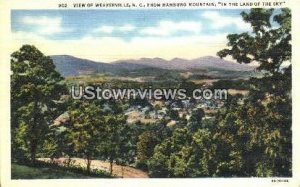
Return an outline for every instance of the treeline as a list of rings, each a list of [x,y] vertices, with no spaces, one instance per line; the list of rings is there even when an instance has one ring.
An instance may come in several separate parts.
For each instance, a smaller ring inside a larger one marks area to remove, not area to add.
[[[248,90],[250,87],[250,81],[252,80],[237,79],[239,80],[219,80],[213,83],[212,86],[213,89],[231,89],[244,90]]]
[[[255,176],[259,177],[276,176],[291,176],[292,157],[291,130],[291,109],[290,100],[275,100],[267,104],[263,104],[259,102],[253,102],[240,98],[233,98],[227,108],[217,114],[213,125],[209,126],[205,125],[200,119],[193,119],[185,126],[175,128],[172,132],[171,136],[165,138],[158,143],[158,138],[155,132],[145,132],[141,135],[138,144],[138,161],[144,163],[149,172],[150,176],[155,177],[246,177]]]
[[[291,65],[283,66],[283,63],[291,61],[291,14],[289,9],[282,9],[275,14],[273,9],[252,9],[247,13],[242,13],[242,18],[252,26],[254,32],[228,35],[228,48],[218,52],[219,57],[231,56],[241,63],[260,62],[259,69],[267,73],[261,78],[252,78],[249,84],[249,94],[245,96],[231,96],[226,102],[225,107],[216,114],[215,119],[208,124],[203,120],[204,112],[200,109],[194,110],[189,120],[178,117],[178,123],[173,126],[167,126],[168,121],[162,120],[157,124],[147,125],[138,124],[132,125],[126,124],[126,118],[123,112],[127,105],[121,101],[101,101],[71,100],[66,97],[68,91],[63,78],[56,72],[52,60],[44,55],[33,46],[25,45],[11,55],[12,74],[11,79],[11,113],[12,161],[30,160],[33,164],[37,157],[48,157],[52,158],[61,157],[81,157],[87,160],[87,172],[91,169],[91,159],[108,160],[111,164],[110,172],[112,173],[112,164],[129,165],[144,169],[148,172],[151,177],[219,177],[282,176],[286,177],[292,175],[292,143],[291,120],[292,116],[291,91]],[[65,118],[61,120],[59,124],[54,124],[54,120],[63,114]],[[279,25],[275,28],[271,27],[274,22]]]

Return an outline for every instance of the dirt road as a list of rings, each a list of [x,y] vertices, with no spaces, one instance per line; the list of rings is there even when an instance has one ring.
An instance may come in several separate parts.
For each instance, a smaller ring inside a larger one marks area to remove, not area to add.
[[[113,164],[113,175],[118,176],[116,177],[131,178],[148,178],[148,174],[145,172],[141,170],[128,166],[122,166],[115,164]],[[97,169],[109,172],[110,165],[109,162],[104,161],[100,160],[92,160],[91,165],[91,169]],[[79,158],[72,158],[71,160],[72,165],[80,166],[82,167],[86,167],[86,160]],[[57,158],[59,159],[54,159],[54,162],[60,165],[65,165],[63,164],[67,163],[67,158]],[[37,160],[48,162],[50,162],[50,158],[40,158]]]

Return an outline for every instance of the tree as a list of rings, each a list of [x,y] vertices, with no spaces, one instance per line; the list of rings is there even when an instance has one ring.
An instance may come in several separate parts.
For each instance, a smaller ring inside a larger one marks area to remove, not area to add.
[[[116,161],[116,164],[121,165],[122,173],[122,178],[124,174],[124,167],[122,166],[129,165],[135,162],[136,153],[136,149],[135,132],[133,127],[129,124],[124,124],[124,126],[121,131],[121,135],[119,143],[119,147],[115,161]]]
[[[55,138],[52,133],[50,134],[48,134],[45,140],[41,149],[42,149],[41,153],[37,156],[45,157],[50,157],[51,161],[53,161],[53,159],[59,157],[60,153],[59,145],[56,139]]]
[[[30,45],[25,45],[11,55],[11,68],[13,73],[11,77],[11,110],[12,146],[13,157],[17,156],[24,159],[29,158],[34,162],[39,148],[43,143],[44,138],[48,130],[48,127],[60,113],[60,107],[58,102],[63,94],[68,91],[63,83],[63,79],[55,69],[55,66],[51,58],[46,56],[35,47]]]
[[[253,29],[252,33],[231,34],[227,37],[229,41],[228,44],[229,49],[225,49],[217,53],[221,58],[229,55],[235,59],[240,63],[250,63],[254,61],[260,64],[258,70],[265,72],[265,76],[261,78],[252,78],[250,81],[250,90],[249,97],[244,98],[243,105],[236,103],[227,105],[226,111],[220,116],[218,129],[215,136],[218,141],[217,150],[221,155],[217,169],[218,175],[225,175],[225,173],[236,176],[291,176],[291,161],[292,157],[291,132],[291,64],[286,66],[285,63],[291,61],[291,13],[289,9],[281,9],[278,13],[271,9],[251,9],[249,13],[243,12],[242,15],[244,21],[250,23]],[[273,27],[274,21],[279,27]]]
[[[103,112],[100,107],[96,105],[94,101],[84,101],[80,100],[78,101],[74,101],[74,103],[69,109],[70,120],[70,124],[68,128],[68,133],[74,147],[74,148],[78,155],[83,155],[87,162],[87,172],[90,172],[91,160],[99,154],[100,148],[100,142],[106,137],[105,130],[106,127],[104,121]]]
[[[191,132],[188,128],[176,128],[171,137],[166,139],[155,147],[153,156],[149,162],[149,172],[150,176],[157,177],[206,177],[215,175],[216,163],[214,159],[216,156],[216,147],[213,140],[213,133],[206,129],[199,129],[195,132]]]
[[[92,159],[104,159],[109,161],[110,165],[110,173],[112,176],[113,170],[113,164],[114,162],[121,165],[130,164],[134,162],[135,150],[135,146],[133,134],[135,130],[126,124],[126,117],[123,113],[122,104],[118,102],[109,101],[105,103],[94,100],[89,101],[85,100],[77,100],[70,106],[68,111],[70,118],[64,138],[69,144],[67,145],[73,147],[78,156],[83,156],[87,161],[87,171],[90,172]],[[104,104],[108,106],[106,110],[102,110]]]
[[[153,156],[149,163],[149,172],[150,176],[157,177],[187,177],[187,161],[189,156],[188,154],[189,144],[191,141],[191,137],[189,133],[187,128],[178,128],[174,130],[174,131],[171,137],[167,138],[155,147]]]
[[[143,169],[147,169],[148,161],[153,155],[155,145],[159,142],[158,141],[156,137],[154,132],[148,131],[146,131],[139,135],[139,140],[137,143],[137,158],[139,167]]]
[[[161,143],[155,146],[154,151],[153,157],[149,160],[149,165],[148,167],[149,171],[149,175],[152,177],[157,177],[159,178],[168,177],[170,176],[170,172],[168,169],[168,162],[171,151],[169,148],[171,147],[171,142],[168,138]]]
[[[178,111],[173,109],[169,109],[167,112],[169,117],[174,120],[178,120],[179,119],[179,115]]]
[[[200,108],[198,108],[194,110],[193,109],[190,120],[188,124],[188,127],[191,132],[193,132],[198,131],[196,130],[202,127],[202,119],[205,115],[204,110]]]
[[[188,153],[189,157],[187,163],[187,172],[190,177],[208,177],[215,176],[216,166],[215,157],[216,159],[216,149],[215,142],[213,139],[213,135],[214,131],[211,132],[210,130],[206,129],[199,129],[192,135],[192,139],[191,144],[189,151],[191,151]]]
[[[222,58],[228,55],[232,56],[237,62],[242,63],[250,63],[255,61],[260,63],[259,69],[267,71],[271,73],[280,72],[283,62],[291,60],[291,46],[290,42],[291,38],[291,14],[290,9],[285,8],[280,10],[279,14],[275,13],[274,9],[262,9],[258,8],[256,9],[251,9],[250,13],[244,12],[241,14],[245,22],[251,24],[253,30],[251,34],[247,32],[239,34],[231,34],[227,36],[229,41],[227,45],[231,48],[222,50],[217,53]],[[274,22],[280,26],[278,27],[274,27]]]
[[[175,129],[171,136],[155,146],[153,156],[149,162],[149,175],[156,177],[177,177],[236,176],[240,177],[259,176],[291,176],[291,160],[292,156],[291,129],[291,65],[285,66],[283,62],[290,61],[291,57],[290,34],[290,10],[282,9],[276,12],[272,9],[251,9],[249,13],[243,12],[242,16],[246,22],[250,23],[253,29],[253,33],[232,34],[228,36],[228,48],[218,52],[219,57],[231,56],[240,63],[248,63],[255,61],[260,63],[259,69],[266,74],[261,78],[251,78],[249,82],[250,86],[249,96],[233,96],[227,101],[224,109],[220,110],[216,116],[215,125],[207,129],[200,124],[205,112],[198,110],[193,112],[190,123],[187,127]],[[278,22],[278,27],[273,27],[274,22]]]
[[[111,102],[110,105],[111,111],[110,111],[104,115],[105,130],[105,137],[102,141],[101,146],[101,153],[104,157],[104,158],[108,160],[110,164],[110,173],[112,176],[113,170],[113,163],[116,161],[121,160],[122,156],[128,156],[129,152],[126,151],[130,151],[121,146],[128,146],[128,142],[130,141],[130,137],[126,136],[127,132],[126,133],[127,128],[126,123],[126,117],[123,112],[122,105],[121,103],[117,102]]]

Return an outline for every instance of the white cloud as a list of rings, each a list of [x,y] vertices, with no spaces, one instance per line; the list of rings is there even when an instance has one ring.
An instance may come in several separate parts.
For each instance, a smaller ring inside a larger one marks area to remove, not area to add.
[[[94,30],[94,32],[111,33],[114,31],[114,27],[110,26],[102,26]]]
[[[76,40],[51,40],[44,37],[38,36],[32,33],[20,32],[15,32],[13,35],[13,47],[12,51],[18,50],[23,44],[30,44],[34,45],[44,53],[47,55],[51,55],[66,54],[76,56],[76,57],[89,59],[97,61],[108,62],[124,59],[136,59],[144,57],[154,58],[155,57],[159,57],[167,59],[171,59],[175,57],[191,59],[209,55],[216,55],[216,52],[226,47],[226,34],[184,36],[180,37],[167,37],[169,38],[152,36],[144,37],[136,37],[130,40],[124,40],[119,37],[87,37]]]
[[[225,27],[226,26],[230,26],[234,25],[236,27],[240,30],[247,31],[251,29],[250,24],[243,21],[241,17],[225,16],[218,13],[220,12],[214,11],[205,11],[201,16],[211,21],[210,24],[215,29],[221,29]]]
[[[127,24],[126,25],[120,26],[118,29],[121,31],[125,32],[129,32],[135,30],[135,27],[133,25]]]
[[[99,27],[94,30],[93,31],[93,32],[108,33],[108,34],[114,32],[114,31],[129,32],[135,30],[135,26],[128,24],[123,24],[125,25],[118,26],[104,25]]]
[[[166,36],[170,35],[179,31],[185,31],[193,33],[199,33],[201,30],[201,24],[200,22],[190,21],[172,22],[174,21],[162,20],[164,21],[160,21],[158,25],[153,27],[147,27],[141,30],[140,33],[142,34],[158,36]]]
[[[26,16],[21,19],[22,23],[35,27],[36,27],[37,31],[37,33],[45,35],[50,35],[63,32],[66,31],[70,31],[70,29],[62,28],[62,19],[59,17],[55,17],[39,16],[40,17],[32,16]]]

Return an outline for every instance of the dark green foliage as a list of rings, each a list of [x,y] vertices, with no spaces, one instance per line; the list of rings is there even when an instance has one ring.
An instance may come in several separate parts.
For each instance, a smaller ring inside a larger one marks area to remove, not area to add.
[[[108,160],[110,163],[110,174],[112,174],[112,164],[115,162],[121,165],[129,164],[133,162],[134,155],[135,155],[133,142],[131,134],[134,132],[133,129],[126,125],[126,118],[121,107],[121,103],[115,102],[109,103],[110,112],[102,110],[103,104],[99,103],[96,101],[83,101],[80,100],[75,102],[69,109],[70,121],[67,127],[67,133],[76,154],[77,155],[82,155],[87,161],[87,171],[90,171],[91,160],[97,158]]]
[[[281,9],[279,13],[273,17],[274,11],[270,9],[253,9],[248,13],[242,13],[244,20],[253,26],[253,33],[232,34],[228,36],[228,45],[231,49],[224,49],[217,54],[221,57],[231,56],[241,63],[248,63],[255,61],[260,63],[259,69],[266,73],[263,77],[250,79],[247,83],[250,91],[248,96],[244,97],[242,95],[230,96],[223,109],[216,116],[214,126],[209,128],[202,127],[201,123],[203,115],[201,111],[194,111],[188,127],[175,129],[171,137],[167,138],[155,147],[153,156],[149,162],[149,174],[153,177],[205,177],[209,176],[228,177],[248,177],[253,176],[264,177],[275,176],[286,177],[292,175],[292,146],[291,117],[292,113],[291,98],[291,66],[282,66],[283,62],[291,60],[290,29],[290,9]],[[224,87],[236,83],[223,81],[214,84],[225,83]],[[271,23],[272,19],[280,25],[274,29]]]
[[[198,129],[195,133],[191,133],[187,128],[176,128],[171,137],[166,139],[160,144],[156,146],[154,150],[154,154],[152,158],[149,162],[149,171],[150,176],[155,177],[198,177],[213,176],[214,172],[213,168],[215,152],[215,148],[212,143],[212,139],[211,132],[206,129]]]
[[[274,10],[272,9],[252,9],[249,13],[243,12],[242,15],[244,21],[250,23],[253,29],[252,33],[231,34],[227,37],[229,41],[227,45],[231,48],[217,52],[220,57],[224,57],[230,55],[240,63],[249,63],[255,61],[260,63],[259,69],[268,71],[272,73],[280,71],[281,64],[286,61],[291,61],[291,46],[290,42],[291,38],[291,13],[289,9],[281,9],[281,14],[276,14],[273,18]],[[280,26],[275,28],[272,26],[273,22],[275,22]]]
[[[66,167],[55,164],[48,163],[36,161],[34,165],[26,163],[12,163],[12,179],[71,179],[92,178],[108,178],[112,177],[109,174],[99,170],[93,170],[92,172],[88,173],[87,173],[85,169],[78,166]]]
[[[202,127],[202,119],[205,115],[205,114],[203,110],[204,109],[199,108],[198,110],[198,108],[194,110],[193,109],[189,123],[188,122],[187,126],[189,130],[189,131],[194,132],[198,129]]]
[[[34,161],[46,134],[48,130],[48,127],[59,114],[61,108],[58,101],[60,100],[62,94],[66,93],[66,89],[62,81],[63,79],[58,72],[55,71],[55,67],[51,59],[45,56],[37,49],[33,46],[25,45],[11,55],[11,68],[13,73],[11,77],[11,112],[12,144],[12,156],[16,159],[22,159],[29,158]]]
[[[250,84],[248,80],[238,79],[240,80],[220,80],[216,82],[213,83],[212,88],[217,89],[229,89],[248,90],[250,86]]]
[[[291,60],[291,14],[289,9],[281,9],[279,14],[275,15],[272,20],[273,9],[254,9],[248,13],[243,13],[242,15],[245,21],[250,23],[253,28],[253,33],[232,34],[228,36],[230,49],[224,49],[217,54],[221,57],[230,55],[239,62],[249,63],[255,61],[260,63],[259,69],[267,72],[263,78],[252,78],[250,81],[250,90],[249,97],[245,98],[242,105],[235,101],[228,105],[226,111],[220,116],[219,120],[218,134],[216,134],[216,140],[220,141],[221,156],[220,160],[227,159],[222,165],[218,164],[218,175],[230,174],[234,176],[291,176],[292,145],[291,118],[292,113],[291,96],[291,65],[283,66],[283,63]],[[276,28],[272,27],[272,21],[277,22],[280,26]]]
[[[105,124],[103,114],[99,106],[97,106],[94,102],[82,101],[74,101],[73,105],[69,109],[70,120],[70,124],[67,129],[69,139],[70,139],[75,151],[78,155],[82,155],[87,161],[87,171],[90,172],[91,159],[95,157],[99,151],[99,144],[100,140],[104,138],[104,133],[100,133],[105,131]]]
[[[138,161],[137,166],[142,169],[145,170],[149,169],[148,168],[148,163],[149,159],[153,156],[154,151],[154,147],[159,143],[158,137],[157,139],[155,132],[149,131],[145,131],[139,136],[139,140],[137,143],[137,159]]]

